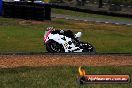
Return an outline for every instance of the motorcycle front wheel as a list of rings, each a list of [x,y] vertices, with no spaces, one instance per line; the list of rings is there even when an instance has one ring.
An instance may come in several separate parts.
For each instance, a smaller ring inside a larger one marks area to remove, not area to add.
[[[53,40],[48,40],[46,43],[46,50],[49,52],[64,52],[64,49],[62,45],[57,42]]]

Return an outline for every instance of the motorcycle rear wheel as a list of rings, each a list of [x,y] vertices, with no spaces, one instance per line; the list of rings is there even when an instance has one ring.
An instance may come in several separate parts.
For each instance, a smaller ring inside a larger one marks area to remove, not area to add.
[[[95,54],[96,53],[96,49],[93,47],[94,46],[89,43],[86,43],[82,42],[84,51],[82,52],[86,52],[91,54]]]

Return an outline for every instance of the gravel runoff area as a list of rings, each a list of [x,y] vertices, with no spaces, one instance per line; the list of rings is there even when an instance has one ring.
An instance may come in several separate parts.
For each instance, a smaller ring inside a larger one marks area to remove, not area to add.
[[[32,66],[30,67],[35,66],[33,67],[42,66],[48,66],[65,65],[78,66],[82,65],[89,66],[89,65],[92,66],[99,66],[114,65],[118,66],[123,65],[132,65],[132,55],[0,55],[0,68],[9,68],[25,66]]]

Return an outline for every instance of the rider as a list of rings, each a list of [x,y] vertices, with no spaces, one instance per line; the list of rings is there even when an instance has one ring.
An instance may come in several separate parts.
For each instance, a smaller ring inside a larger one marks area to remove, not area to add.
[[[57,34],[66,35],[64,36],[74,39],[78,44],[80,42],[79,37],[80,39],[81,33],[79,36],[75,37],[72,31],[70,30],[65,31],[61,29],[56,29],[52,27],[48,27],[47,30],[52,30],[52,34]]]

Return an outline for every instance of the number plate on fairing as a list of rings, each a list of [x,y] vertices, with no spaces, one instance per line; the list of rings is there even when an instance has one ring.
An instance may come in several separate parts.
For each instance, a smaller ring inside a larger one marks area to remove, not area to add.
[[[67,48],[68,48],[68,44],[69,43],[65,42],[64,47]]]

